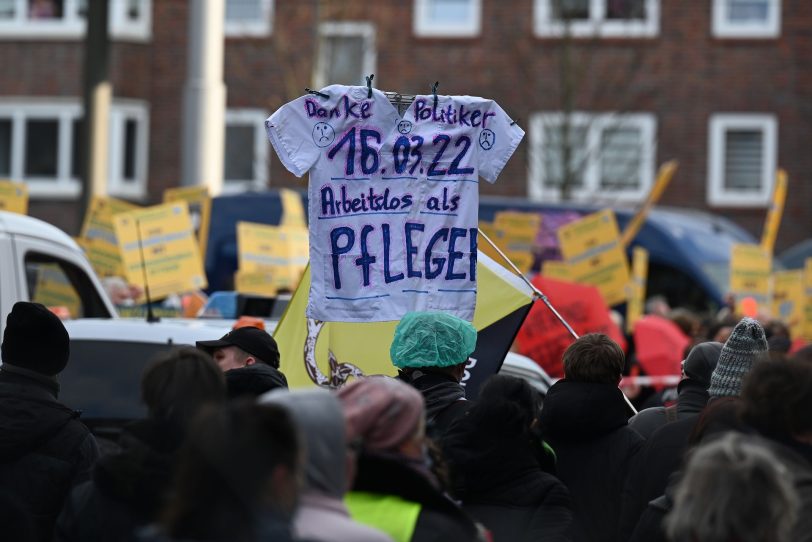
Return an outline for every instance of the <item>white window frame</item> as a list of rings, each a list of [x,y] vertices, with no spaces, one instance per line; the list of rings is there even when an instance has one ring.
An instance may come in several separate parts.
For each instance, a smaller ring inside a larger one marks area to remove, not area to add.
[[[660,29],[660,0],[645,0],[647,17],[644,21],[631,20],[627,21],[605,19],[605,0],[590,0],[590,18],[583,20],[575,20],[568,23],[553,18],[552,0],[534,0],[534,34],[539,37],[561,37],[567,34],[575,38],[595,37],[614,38],[649,38],[658,36]]]
[[[81,181],[72,175],[71,163],[74,144],[73,137],[73,122],[81,118],[83,107],[76,98],[0,98],[0,118],[12,118],[11,180],[27,183],[31,199],[77,199],[81,193]],[[136,198],[146,198],[149,117],[146,103],[134,100],[114,100],[111,105],[109,158],[108,165],[108,194]],[[46,119],[58,121],[59,142],[56,178],[24,177],[25,145],[25,124],[28,119]],[[139,138],[136,144],[136,183],[130,183],[139,189],[120,190],[116,183],[120,178],[123,163],[122,134],[124,120],[132,118],[141,123],[138,130]]]
[[[709,130],[707,198],[710,205],[722,207],[763,207],[770,204],[777,165],[777,117],[771,114],[737,113],[712,114],[709,121]],[[758,192],[750,191],[740,191],[725,188],[724,181],[726,132],[731,129],[761,130],[763,134],[762,186]]]
[[[433,21],[429,17],[429,5],[430,0],[414,0],[413,29],[414,34],[419,37],[474,37],[479,35],[481,31],[481,15],[482,11],[481,0],[468,0],[472,8],[471,17],[458,25],[451,25]]]
[[[358,36],[362,37],[364,41],[363,74],[368,75],[376,72],[377,54],[375,24],[368,22],[324,22],[319,25],[319,39],[317,57],[313,78],[315,88],[320,89],[334,82],[326,80],[326,66],[327,60],[326,49],[322,46],[323,38],[335,37]],[[379,82],[376,75],[376,87]]]
[[[145,103],[133,100],[116,100],[111,107],[110,116],[110,123],[108,177],[108,194],[114,196],[142,200],[147,197],[149,122],[149,113]],[[134,120],[137,125],[137,132],[135,146],[135,176],[132,182],[126,182],[123,177],[123,170],[125,155],[125,128],[127,120]]]
[[[225,36],[230,38],[251,37],[266,37],[272,34],[274,11],[274,0],[258,0],[260,4],[261,16],[259,19],[251,21],[234,21],[224,20],[224,32]]]
[[[222,193],[226,194],[243,192],[251,189],[258,190],[266,189],[268,182],[268,147],[264,122],[269,114],[264,109],[242,108],[238,109],[227,109],[225,115],[225,123],[224,130],[230,124],[254,126],[254,162],[253,167],[254,179],[224,179]]]
[[[573,112],[570,117],[570,122],[573,127],[584,126],[588,128],[586,146],[586,163],[583,169],[583,187],[571,190],[570,195],[573,201],[591,202],[600,199],[605,199],[612,202],[638,202],[647,195],[653,185],[655,174],[655,166],[657,122],[655,115],[650,113],[596,114],[581,112]],[[636,189],[616,190],[607,190],[600,187],[601,166],[600,144],[604,130],[631,126],[639,129],[641,134],[641,147],[639,171],[640,184]],[[561,188],[545,186],[546,174],[544,166],[545,127],[563,124],[566,118],[565,114],[557,112],[532,114],[530,120],[530,162],[528,182],[528,195],[532,200],[558,202],[561,198]]]
[[[727,0],[713,0],[712,9],[712,36],[719,38],[746,38],[767,39],[780,37],[781,31],[781,0],[769,0],[768,13],[767,19],[761,23],[734,23],[729,20]]]
[[[79,0],[64,0],[64,17],[57,20],[32,20],[27,17],[28,0],[14,0],[16,9],[14,19],[0,19],[0,41],[7,40],[83,40],[86,30],[86,20],[78,15]],[[119,40],[132,41],[147,41],[151,39],[152,8],[152,0],[142,0],[144,11],[142,19],[136,22],[129,22],[125,16],[126,0],[110,0],[109,13],[109,25],[111,38]]]

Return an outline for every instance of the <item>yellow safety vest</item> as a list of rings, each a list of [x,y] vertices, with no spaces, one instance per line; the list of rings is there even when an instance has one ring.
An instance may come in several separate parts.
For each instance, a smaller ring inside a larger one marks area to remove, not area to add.
[[[421,509],[420,504],[405,500],[397,496],[363,492],[350,492],[345,495],[344,500],[352,518],[360,523],[376,528],[386,533],[397,542],[410,542],[412,538]]]

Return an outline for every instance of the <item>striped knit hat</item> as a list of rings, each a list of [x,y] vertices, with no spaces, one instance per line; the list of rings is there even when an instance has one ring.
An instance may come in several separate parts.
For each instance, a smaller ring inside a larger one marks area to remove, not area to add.
[[[744,317],[735,327],[727,341],[722,348],[718,363],[711,376],[711,384],[708,392],[711,397],[738,397],[741,391],[743,378],[750,370],[757,358],[767,352],[768,346],[763,328],[756,320]]]

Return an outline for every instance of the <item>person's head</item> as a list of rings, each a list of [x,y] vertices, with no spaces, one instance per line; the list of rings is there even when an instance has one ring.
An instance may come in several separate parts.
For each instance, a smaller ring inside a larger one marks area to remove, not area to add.
[[[711,397],[739,396],[741,392],[742,380],[751,369],[755,363],[766,358],[768,347],[763,328],[756,320],[744,317],[736,326],[721,351],[718,362],[711,376],[711,384],[707,391]]]
[[[68,362],[70,353],[70,342],[68,333],[60,319],[43,305],[29,302],[16,302],[7,317],[1,349],[3,363],[12,366],[47,376],[55,376],[64,370]]]
[[[406,373],[417,369],[444,372],[461,381],[463,376],[465,366],[476,345],[477,332],[470,322],[444,312],[408,312],[397,325],[390,349],[390,356],[394,366]]]
[[[669,304],[665,296],[659,295],[654,295],[647,299],[645,306],[645,313],[666,317],[671,309]]]
[[[348,440],[354,445],[359,445],[364,452],[398,454],[411,459],[420,459],[423,454],[423,447],[425,440],[425,410],[423,396],[414,388],[393,378],[378,376],[372,376],[351,382],[338,391],[337,396],[343,406]]]
[[[195,421],[179,454],[176,474],[161,524],[168,535],[174,539],[249,541],[255,540],[263,522],[271,518],[289,522],[296,508],[301,482],[301,449],[295,425],[287,410],[275,405],[259,405],[248,400],[231,403],[227,408],[205,408]]]
[[[278,369],[280,364],[280,356],[277,344],[271,335],[264,330],[254,327],[240,327],[227,333],[218,340],[198,341],[195,346],[205,351],[209,352],[222,370],[226,371],[252,365],[256,363],[264,363]]]
[[[598,333],[590,333],[582,336],[570,345],[563,354],[563,363],[565,378],[572,381],[594,383],[603,383],[615,385],[619,383],[625,363],[625,356],[619,345],[606,335]]]
[[[728,434],[696,449],[688,461],[684,476],[677,487],[672,510],[665,519],[664,525],[671,542],[788,542],[799,508],[799,498],[792,484],[791,474],[763,443],[735,433]]]
[[[682,370],[684,378],[689,379],[700,384],[706,389],[710,386],[711,376],[718,362],[723,347],[723,343],[713,342],[703,342],[693,347],[687,357],[682,363]]]
[[[477,427],[494,434],[509,436],[518,436],[527,434],[539,416],[541,407],[541,397],[530,385],[525,379],[506,375],[497,374],[488,378],[479,390],[478,398],[476,403],[469,413],[476,418]]]
[[[692,312],[684,308],[676,308],[669,312],[668,317],[674,324],[678,326],[685,336],[693,339],[699,332],[701,322],[699,318]]]
[[[277,405],[285,409],[290,413],[300,432],[306,452],[305,475],[305,488],[341,499],[350,485],[348,476],[353,469],[348,469],[354,459],[353,455],[348,453],[345,425],[341,404],[334,394],[324,389],[316,388],[296,391],[275,390],[264,395],[258,400],[262,404]]]
[[[146,404],[150,417],[170,422],[181,428],[185,429],[203,406],[208,403],[221,404],[225,402],[226,396],[225,380],[222,372],[207,353],[191,347],[181,347],[165,353],[149,364],[142,375],[141,384],[142,401]]]
[[[812,444],[812,368],[812,364],[789,361],[777,361],[757,364],[746,377],[742,392],[742,420],[766,436],[781,439],[792,439]]]

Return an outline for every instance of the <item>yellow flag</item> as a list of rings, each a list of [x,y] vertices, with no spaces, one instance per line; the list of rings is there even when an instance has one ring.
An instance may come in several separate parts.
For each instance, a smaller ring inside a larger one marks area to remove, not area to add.
[[[761,247],[769,254],[773,254],[774,247],[781,221],[786,200],[788,185],[788,180],[786,172],[782,169],[779,169],[776,174],[775,185],[773,192],[772,201],[766,217],[761,242]]]
[[[389,349],[397,322],[352,323],[344,322],[322,322],[309,319],[305,316],[310,284],[310,270],[308,266],[302,279],[274,333],[281,355],[281,369],[285,374],[291,387],[296,388],[316,385],[337,387],[353,377],[376,374],[395,375],[396,371],[390,360]],[[479,251],[477,266],[478,291],[473,326],[480,331],[533,301],[532,291],[517,277]],[[513,341],[511,337],[501,337],[508,342]]]

